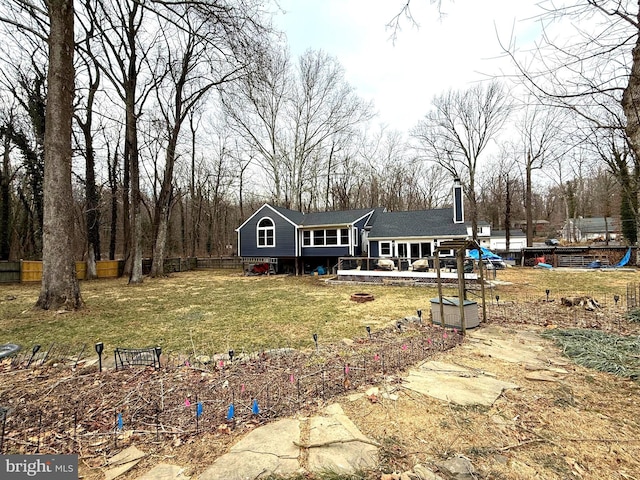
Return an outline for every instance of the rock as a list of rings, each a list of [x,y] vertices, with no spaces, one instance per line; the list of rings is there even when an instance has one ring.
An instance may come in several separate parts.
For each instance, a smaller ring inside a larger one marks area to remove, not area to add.
[[[382,395],[382,398],[394,401],[397,401],[399,398],[400,397],[396,394],[388,393],[384,392]]]
[[[473,480],[475,471],[470,461],[465,457],[461,456],[457,456],[437,464],[438,468],[451,475],[456,480]]]
[[[413,469],[414,474],[421,480],[442,480],[442,478],[431,470],[420,464],[416,464]]]
[[[379,396],[379,388],[377,387],[373,387],[366,390],[365,395],[368,397],[373,396],[371,395]]]
[[[211,361],[211,357],[207,355],[199,355],[196,357],[196,361],[202,364],[209,364]]]
[[[343,338],[342,341],[343,344],[347,346],[352,346],[354,344],[354,340],[347,338]]]
[[[108,460],[109,469],[105,471],[105,480],[112,480],[132,469],[146,454],[138,449],[134,446],[130,446]]]

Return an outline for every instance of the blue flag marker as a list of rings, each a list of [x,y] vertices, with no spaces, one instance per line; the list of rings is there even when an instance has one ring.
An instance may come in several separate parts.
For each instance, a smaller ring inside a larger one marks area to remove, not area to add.
[[[233,403],[229,405],[229,406],[227,414],[227,421],[229,421],[233,419],[235,415],[235,408]]]
[[[196,417],[201,417],[203,412],[203,406],[201,402],[198,402],[196,408]]]
[[[252,414],[256,415],[260,413],[260,409],[259,408],[257,399],[254,399],[253,401],[252,410]]]
[[[117,418],[117,426],[118,430],[122,430],[123,428],[123,422],[122,413],[118,413]]]

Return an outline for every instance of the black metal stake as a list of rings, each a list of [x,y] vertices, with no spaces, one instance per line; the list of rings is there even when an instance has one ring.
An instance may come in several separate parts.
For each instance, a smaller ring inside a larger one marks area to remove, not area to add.
[[[27,364],[27,367],[29,367],[33,360],[33,359],[38,351],[40,350],[41,346],[42,345],[37,344],[33,346],[32,350],[32,354]]]
[[[498,305],[499,303],[500,296],[498,295],[495,296],[496,302]]]
[[[52,350],[53,350],[55,343],[54,341],[50,346],[48,350],[45,354],[40,364],[40,365],[44,365],[44,364]]]
[[[371,339],[371,327],[367,325],[366,327],[365,327],[370,341]]]
[[[3,452],[4,442],[5,431],[7,412],[8,414],[8,409],[4,407],[0,407],[0,413],[2,424],[0,430],[0,454],[4,453]]]
[[[156,355],[158,368],[159,370],[161,367],[161,363],[160,358],[161,360],[162,349],[160,346],[156,346],[154,349]]]
[[[77,367],[77,365],[81,358],[82,353],[83,354],[86,347],[86,344],[83,344],[81,349],[80,352],[76,358],[73,369],[75,370]]]
[[[549,298],[550,290],[548,289],[545,290],[546,296],[546,301],[549,302]]]
[[[318,335],[317,333],[313,333],[313,339],[316,347],[316,351],[318,351]]]
[[[231,351],[230,349],[228,353],[229,355],[230,361],[232,364],[234,355],[234,351],[232,348]]]
[[[615,305],[617,305],[620,298],[619,295],[614,295],[613,299],[614,298]]]
[[[98,355],[99,369],[100,374],[102,371],[102,356],[104,348],[104,346],[103,342],[99,342],[95,344],[95,350]]]
[[[418,308],[417,313],[419,319],[419,323],[422,324],[422,311],[423,310],[419,309]]]

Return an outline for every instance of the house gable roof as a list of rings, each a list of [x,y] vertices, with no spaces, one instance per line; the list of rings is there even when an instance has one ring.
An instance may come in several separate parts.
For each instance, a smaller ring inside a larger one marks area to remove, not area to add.
[[[259,215],[264,216],[265,214],[270,215],[274,213],[278,215],[289,222],[295,226],[297,225],[296,220],[302,213],[291,210],[286,209],[279,207],[275,207],[265,203],[263,206],[258,209],[237,228],[236,231],[240,231],[243,227],[255,217]]]
[[[423,237],[433,237],[452,236],[467,237],[467,227],[463,224],[454,224],[453,219],[453,208],[412,211],[390,212],[380,212],[377,216],[369,235],[369,239],[384,238]]]
[[[248,222],[253,218],[259,215],[265,215],[265,210],[269,211],[269,215],[275,213],[297,227],[313,227],[332,226],[351,225],[365,217],[374,213],[374,209],[359,209],[340,211],[316,212],[305,214],[304,213],[268,204],[265,204],[252,215],[235,230],[239,230]]]

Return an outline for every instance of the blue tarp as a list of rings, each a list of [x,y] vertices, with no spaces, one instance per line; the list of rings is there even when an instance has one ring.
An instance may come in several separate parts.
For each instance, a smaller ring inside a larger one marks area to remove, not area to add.
[[[484,259],[495,260],[502,260],[502,257],[492,252],[488,249],[484,247],[481,247],[482,253],[482,258]],[[469,257],[475,260],[479,260],[478,259],[479,254],[477,249],[474,249],[469,251]]]
[[[629,261],[631,256],[631,247],[629,247],[625,255],[621,260],[621,261],[613,267],[618,268],[625,266]]]

